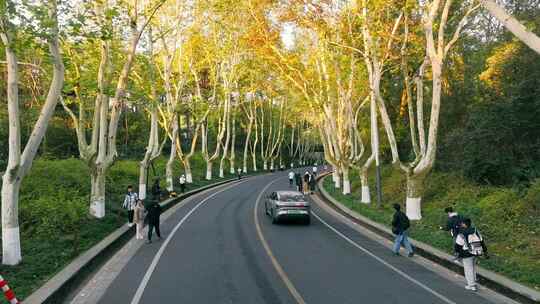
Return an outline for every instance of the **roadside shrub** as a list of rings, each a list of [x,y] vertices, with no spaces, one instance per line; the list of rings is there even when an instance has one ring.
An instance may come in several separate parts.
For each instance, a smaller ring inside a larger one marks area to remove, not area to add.
[[[525,207],[527,208],[531,208],[535,213],[539,214],[540,212],[540,178],[534,181],[530,186],[524,198]]]
[[[42,196],[34,200],[28,201],[21,211],[21,217],[31,220],[32,225],[26,229],[27,234],[34,234],[39,238],[44,240],[54,235],[71,244],[72,251],[72,255],[78,254],[80,246],[80,233],[83,226],[89,219],[88,214],[87,201],[84,197],[80,195],[76,189],[68,190],[62,189],[59,191],[55,192],[53,196]]]

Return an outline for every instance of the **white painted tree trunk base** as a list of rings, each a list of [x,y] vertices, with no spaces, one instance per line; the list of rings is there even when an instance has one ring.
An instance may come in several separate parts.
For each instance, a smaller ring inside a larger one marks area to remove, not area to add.
[[[206,174],[206,180],[211,180],[212,178],[212,171],[211,169],[207,169]]]
[[[339,176],[336,176],[335,180],[334,181],[334,185],[336,189],[342,188],[341,187],[341,181]]]
[[[138,192],[139,199],[143,200],[146,199],[146,184],[139,184],[139,194]]]
[[[368,186],[362,186],[361,189],[361,203],[368,204],[372,203],[371,202],[370,194],[370,190]]]
[[[247,166],[244,166],[243,169],[243,173],[245,174],[249,173],[248,172]]]
[[[346,179],[343,181],[343,185],[342,192],[344,195],[347,195],[351,193],[351,185],[350,180]]]
[[[90,207],[90,214],[95,217],[98,218],[103,218],[105,215],[105,203],[104,199],[102,200],[95,200],[91,202]]]
[[[235,170],[233,166],[232,165],[229,172],[232,176],[233,175],[235,174]]]
[[[268,170],[268,166],[267,162],[264,162],[263,165],[263,170],[266,170],[264,171]]]
[[[219,176],[220,178],[224,178],[224,172],[223,168],[220,168],[219,172]]]
[[[20,232],[19,227],[11,228],[3,227],[2,232],[2,264],[7,265],[11,265],[11,266],[19,264],[22,260],[22,256],[20,244]]]
[[[186,182],[189,183],[193,183],[193,178],[191,173],[186,173]]]
[[[406,200],[406,214],[410,220],[419,220],[422,218],[421,213],[421,197],[413,198],[407,197]]]
[[[166,179],[167,187],[166,187],[168,192],[172,192],[174,190],[173,179],[172,177],[167,177]]]

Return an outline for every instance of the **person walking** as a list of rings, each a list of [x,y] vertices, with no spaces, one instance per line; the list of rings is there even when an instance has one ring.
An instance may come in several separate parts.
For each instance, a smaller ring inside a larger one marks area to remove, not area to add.
[[[122,207],[127,210],[128,218],[128,226],[131,227],[133,226],[134,209],[136,205],[138,199],[138,195],[137,193],[133,191],[133,187],[130,185],[128,185],[127,190]]]
[[[471,220],[466,218],[462,222],[459,232],[456,237],[455,242],[454,249],[458,257],[462,260],[466,282],[465,290],[477,291],[476,280],[476,258],[482,256],[489,259],[489,257],[485,243],[479,231],[472,226]]]
[[[310,175],[309,184],[310,190],[312,194],[316,191],[316,174],[312,174]]]
[[[136,239],[144,239],[143,229],[144,229],[145,208],[142,200],[137,200],[136,207],[135,205],[134,212],[134,218],[133,220],[136,225]]]
[[[242,176],[242,169],[240,168],[237,169],[237,174],[238,180],[240,180]]]
[[[303,177],[303,181],[302,186],[304,195],[309,193],[309,183],[310,175],[308,171],[306,171]]]
[[[401,211],[401,206],[398,204],[394,204],[393,207],[395,211],[392,222],[392,231],[395,235],[395,239],[393,249],[394,254],[399,257],[399,251],[402,244],[407,251],[408,257],[412,257],[414,254],[412,247],[408,239],[408,230],[410,226],[410,222],[406,214]]]
[[[160,223],[161,207],[158,201],[157,200],[153,200],[151,204],[147,209],[148,229],[148,238],[147,242],[150,243],[152,242],[152,235],[154,228],[159,239],[161,239],[160,227]]]
[[[157,200],[158,202],[161,198],[161,191],[160,182],[159,178],[156,178],[152,187],[152,192],[153,198]]]
[[[302,178],[299,172],[298,172],[296,173],[295,174],[295,178],[297,189],[299,192],[303,192],[302,185]]]
[[[463,223],[464,218],[456,212],[455,213],[452,207],[445,207],[444,211],[448,216],[447,221],[445,226],[440,226],[440,230],[449,231],[454,241],[458,234],[461,227],[462,221]]]
[[[315,177],[317,174],[318,168],[315,164],[312,169],[312,173]]]
[[[293,185],[294,180],[295,176],[295,173],[291,170],[288,174],[289,183],[289,187],[292,187]]]
[[[182,174],[179,179],[181,193],[184,193],[186,188],[186,179],[185,174]]]

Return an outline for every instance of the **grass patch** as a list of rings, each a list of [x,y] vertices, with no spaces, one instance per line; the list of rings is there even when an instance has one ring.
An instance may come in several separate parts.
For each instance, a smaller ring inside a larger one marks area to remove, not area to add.
[[[121,207],[126,186],[131,183],[136,190],[138,186],[139,161],[119,160],[110,169],[107,176],[106,216],[99,220],[88,216],[90,189],[90,179],[87,166],[79,159],[53,160],[37,159],[34,164],[30,173],[23,181],[20,198],[20,214],[21,242],[23,257],[22,263],[16,266],[8,266],[0,265],[0,272],[9,283],[20,300],[25,298],[61,270],[76,257],[99,242],[116,229],[126,223],[126,213]],[[197,154],[192,160],[193,184],[187,186],[187,191],[233,177],[226,170],[224,179],[218,179],[219,162],[214,164],[212,181],[205,180],[206,166],[201,156]],[[149,170],[149,189],[155,177],[154,173],[161,174],[160,178],[162,189],[166,189],[164,177],[166,158],[159,158],[154,163],[154,169]],[[182,171],[179,162],[175,161],[175,186],[179,188],[177,180]],[[0,303],[6,303],[3,297],[0,297]]]
[[[434,172],[428,178],[423,199],[422,212],[422,221],[412,221],[411,237],[449,253],[453,251],[452,242],[447,232],[437,229],[447,221],[443,209],[447,206],[452,206],[460,213],[472,219],[474,224],[483,232],[492,259],[479,261],[482,266],[540,291],[540,180],[538,180],[527,189],[518,189],[476,185],[455,174]],[[331,177],[326,178],[323,185],[328,193],[350,209],[377,222],[390,226],[393,212],[392,203],[404,203],[406,191],[406,181],[404,175],[390,167],[384,167],[382,171],[383,203],[380,207],[374,202],[368,205],[360,203],[361,195],[361,185],[356,171],[351,174],[352,193],[344,196],[339,189],[335,189]],[[373,182],[370,181],[372,202],[376,196]]]

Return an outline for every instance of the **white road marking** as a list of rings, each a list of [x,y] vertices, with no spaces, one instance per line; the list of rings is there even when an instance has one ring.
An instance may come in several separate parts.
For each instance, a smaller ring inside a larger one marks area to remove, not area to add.
[[[405,273],[392,265],[358,244],[340,232],[321,218],[312,210],[312,215],[327,227],[345,240],[352,245],[365,253],[384,265],[406,279],[432,294],[443,301],[448,304],[458,304],[432,289],[415,279]]]
[[[298,304],[306,304],[306,303],[298,291],[292,283],[283,269],[275,257],[262,233],[261,227],[258,219],[257,212],[260,200],[263,194],[270,186],[281,178],[278,178],[269,183],[266,187],[262,190],[257,198],[256,203],[254,209],[254,216],[256,228],[259,239],[261,242],[275,269],[280,277],[281,278],[291,294]]]
[[[138,304],[141,299],[145,289],[156,267],[168,244],[176,232],[195,210],[196,210],[204,203],[216,195],[248,181],[249,180],[245,180],[234,184],[212,194],[200,202],[188,212],[174,228],[160,248],[156,255],[155,255],[138,288],[130,304]]]

